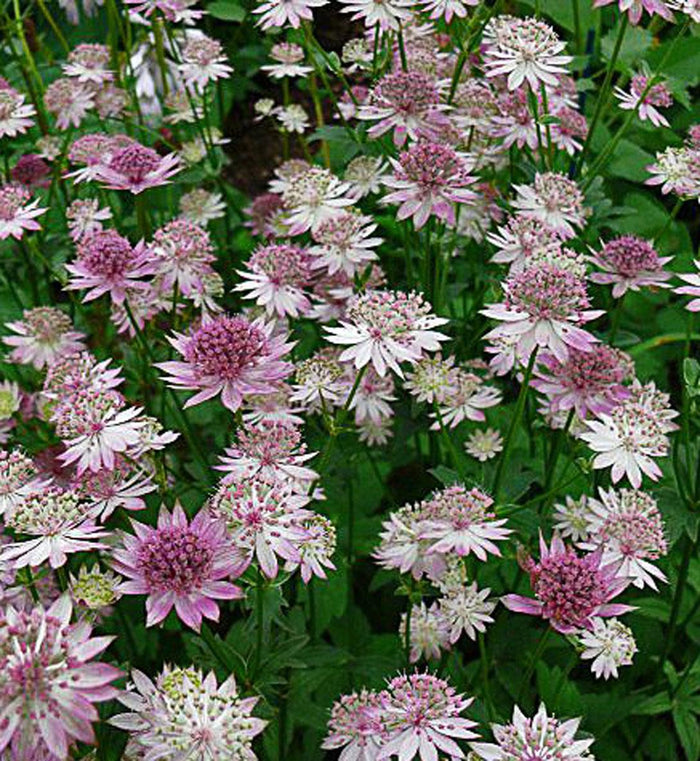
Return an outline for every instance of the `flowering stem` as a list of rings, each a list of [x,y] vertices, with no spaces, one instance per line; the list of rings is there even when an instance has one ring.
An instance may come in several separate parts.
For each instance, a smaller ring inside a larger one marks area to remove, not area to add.
[[[140,193],[135,196],[135,208],[139,233],[145,240],[150,234],[150,225],[147,208],[145,202],[145,198],[144,193]]]
[[[404,644],[405,655],[407,667],[410,667],[411,637],[411,624],[413,603],[411,594],[408,595],[408,603],[406,617],[405,621]]]
[[[160,18],[156,12],[153,17],[153,21],[152,26],[154,35],[156,51],[156,56],[161,73],[163,92],[167,98],[169,92],[167,72],[167,66],[165,58],[163,34]]]
[[[613,346],[619,327],[623,310],[623,304],[625,299],[626,293],[618,299],[613,315],[610,333],[608,339],[609,344]]]
[[[319,95],[317,84],[316,75],[312,72],[309,77],[309,88],[313,103],[317,126],[319,128],[323,128],[325,123],[321,101]],[[330,170],[331,164],[330,153],[328,143],[323,137],[321,140],[321,150],[326,168]]]
[[[489,665],[488,656],[486,648],[485,637],[483,633],[479,633],[478,637],[481,665],[481,676],[483,684],[483,697],[486,704],[488,714],[490,718],[494,718],[494,711],[488,674],[489,670]]]
[[[573,421],[575,412],[575,408],[572,407],[567,416],[564,427],[558,431],[555,437],[550,454],[545,467],[545,475],[544,490],[546,494],[549,491],[556,472],[557,463],[561,450],[561,446],[569,431]]]
[[[574,25],[575,45],[576,54],[580,54],[582,49],[582,35],[580,15],[580,4],[579,0],[572,0]]]
[[[602,113],[604,106],[607,102],[616,64],[619,54],[629,23],[629,19],[627,14],[623,14],[620,28],[615,43],[612,55],[607,68],[606,75],[599,96],[597,100],[594,112],[583,147],[579,155],[577,164],[575,174],[579,173],[583,165],[584,159],[591,144],[594,133]]]
[[[668,231],[675,220],[679,212],[685,201],[685,198],[678,198],[662,229],[655,237],[655,242],[658,243]]]
[[[397,22],[398,26],[397,36],[402,70],[405,72],[408,70],[407,60],[406,55],[403,34],[401,24],[400,22]]]
[[[501,483],[509,457],[514,440],[515,434],[523,414],[531,377],[534,367],[538,351],[537,345],[531,353],[527,367],[524,374],[514,413],[512,417],[501,455],[498,464],[492,488],[492,494],[495,501],[498,502]]]
[[[433,401],[433,405],[435,413],[440,429],[441,434],[445,441],[452,456],[453,463],[460,476],[464,476],[462,464],[462,459],[459,452],[456,447],[453,440],[446,427],[437,401]]]
[[[70,53],[70,48],[65,38],[46,5],[44,0],[37,0],[38,5],[43,14],[63,49],[65,54]]]
[[[264,623],[264,608],[263,604],[264,600],[263,595],[264,581],[262,573],[258,568],[258,575],[256,581],[255,612],[256,618],[256,647],[254,655],[252,673],[254,678],[257,677],[261,661],[263,645]]]
[[[226,671],[227,674],[233,673],[234,669],[221,645],[223,645],[211,630],[206,622],[202,622],[200,634],[210,651]]]
[[[700,341],[700,333],[679,333],[665,334],[648,340],[628,349],[627,352],[634,357],[646,351],[664,346],[671,343],[684,342],[688,341],[693,342]]]
[[[536,649],[529,663],[520,686],[516,699],[516,704],[520,704],[526,690],[530,683],[531,679],[536,667],[539,662],[546,647],[551,630],[548,626],[543,633],[540,639]]]

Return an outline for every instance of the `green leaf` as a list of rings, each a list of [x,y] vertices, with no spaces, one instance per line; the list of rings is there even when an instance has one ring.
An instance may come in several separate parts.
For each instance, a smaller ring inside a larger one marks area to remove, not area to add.
[[[663,691],[642,701],[631,713],[635,715],[656,715],[670,712],[672,707],[670,699],[667,692]]]
[[[690,397],[695,397],[700,395],[700,364],[695,358],[685,358],[683,365],[683,377],[687,392]]]
[[[677,734],[688,761],[697,761],[700,757],[700,728],[697,720],[690,710],[680,704],[673,712],[673,719]]]
[[[210,15],[215,18],[226,21],[239,22],[243,21],[246,15],[245,9],[238,4],[235,0],[216,0],[207,6],[207,10]]]
[[[653,163],[654,157],[634,143],[629,140],[622,139],[617,147],[611,159],[607,164],[605,169],[606,175],[626,179],[635,182],[642,182],[650,177],[646,167]]]
[[[625,70],[637,64],[651,48],[654,36],[649,31],[640,27],[628,26],[619,54],[616,66],[617,70]],[[605,36],[601,43],[601,49],[604,58],[609,61],[612,55],[619,29],[619,24]]]

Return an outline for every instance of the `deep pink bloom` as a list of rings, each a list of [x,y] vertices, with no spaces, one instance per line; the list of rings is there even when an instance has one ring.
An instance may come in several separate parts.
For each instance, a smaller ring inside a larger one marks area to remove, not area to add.
[[[120,190],[127,190],[134,194],[138,194],[149,188],[170,183],[168,179],[181,170],[181,163],[179,158],[174,152],[162,158],[154,149],[143,146],[134,140],[125,146],[117,149],[109,157],[106,163],[98,165],[95,170],[95,178],[104,183],[106,188]]]
[[[240,408],[246,396],[273,393],[276,389],[275,383],[293,372],[293,365],[281,359],[293,347],[282,335],[272,335],[272,327],[259,320],[252,322],[242,316],[218,315],[192,331],[189,336],[176,333],[169,341],[182,356],[184,361],[169,361],[155,364],[168,375],[163,378],[173,388],[199,391],[185,403],[186,407],[196,405],[221,394],[223,405],[234,412]]]
[[[670,287],[666,282],[672,277],[672,273],[664,270],[664,266],[674,257],[660,257],[650,242],[634,235],[626,235],[607,242],[600,251],[593,254],[591,261],[600,268],[603,272],[594,272],[589,276],[592,282],[600,284],[613,284],[612,294],[613,298],[620,298],[629,290],[636,291],[645,286],[665,288]]]
[[[503,604],[511,610],[547,619],[554,629],[564,634],[570,634],[582,629],[592,629],[594,617],[607,617],[620,615],[631,610],[630,606],[611,602],[628,584],[628,580],[616,577],[617,569],[614,565],[602,566],[602,550],[581,556],[572,548],[566,546],[559,535],[555,533],[549,548],[540,534],[540,560],[536,563],[529,555],[521,563],[523,569],[529,573],[531,585],[535,595],[534,599],[515,594],[509,594],[502,598]]]
[[[165,507],[161,508],[156,528],[131,520],[136,535],[122,534],[122,545],[113,551],[113,567],[128,579],[119,588],[124,594],[146,594],[147,627],[162,622],[174,606],[178,617],[187,625],[199,631],[203,617],[217,621],[219,617],[217,600],[238,599],[244,595],[239,587],[225,580],[233,575],[236,569],[235,558],[222,521],[216,520],[206,511],[200,511],[190,523],[180,505],[176,503],[172,516]]]

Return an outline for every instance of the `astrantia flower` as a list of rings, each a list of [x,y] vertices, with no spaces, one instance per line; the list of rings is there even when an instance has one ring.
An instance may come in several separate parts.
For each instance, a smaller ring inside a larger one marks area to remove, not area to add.
[[[186,87],[204,89],[208,83],[224,78],[228,78],[234,70],[227,62],[227,58],[220,42],[202,34],[187,39],[181,51],[182,62],[179,66]]]
[[[686,309],[693,312],[700,311],[700,259],[694,261],[695,266],[698,271],[697,273],[682,273],[678,274],[679,278],[688,284],[674,289],[675,293],[682,295],[689,295],[694,298],[686,305]]]
[[[90,638],[91,627],[87,621],[71,624],[72,606],[68,595],[62,595],[46,610],[39,604],[28,610],[19,610],[10,605],[4,606],[0,614],[0,705],[3,717],[0,750],[13,759],[68,759],[71,746],[77,741],[94,745],[95,738],[91,723],[99,721],[98,712],[92,704],[112,699],[118,692],[110,683],[121,676],[121,672],[112,665],[91,661],[115,639],[110,636]]]
[[[282,197],[285,207],[290,210],[286,220],[291,235],[298,235],[310,229],[314,232],[322,222],[340,213],[343,207],[351,205],[353,201],[347,195],[348,187],[347,183],[342,182],[328,170],[320,167],[312,167],[290,177],[282,193]]]
[[[90,110],[94,107],[94,91],[90,86],[81,82],[77,79],[66,77],[54,81],[47,87],[44,93],[44,103],[48,111],[55,116],[57,129],[66,130],[70,127],[79,127],[82,121]]]
[[[665,288],[670,287],[666,282],[672,277],[672,273],[664,270],[664,266],[674,257],[660,257],[651,243],[644,239],[633,235],[626,235],[607,242],[600,251],[593,254],[590,260],[603,271],[590,274],[590,281],[601,284],[613,284],[612,294],[614,298],[621,298],[628,290],[637,291],[646,286]]]
[[[548,620],[553,629],[563,634],[570,634],[580,629],[592,629],[594,617],[607,617],[619,615],[631,610],[630,606],[609,602],[627,586],[628,580],[617,577],[615,566],[602,566],[602,552],[598,551],[581,556],[573,549],[565,545],[559,535],[555,533],[549,548],[540,534],[540,560],[536,563],[529,555],[520,563],[530,577],[530,582],[535,595],[534,599],[515,594],[509,594],[502,598],[503,604],[512,611],[538,616]]]
[[[259,476],[270,482],[278,481],[290,483],[303,494],[308,493],[308,488],[318,477],[317,473],[303,464],[315,456],[316,452],[307,452],[299,427],[291,423],[264,421],[256,424],[244,425],[238,429],[236,443],[225,450],[225,456],[220,458],[221,464],[215,468],[229,474],[236,480]]]
[[[453,392],[457,370],[454,366],[454,357],[443,358],[438,354],[433,357],[423,357],[414,364],[411,371],[407,373],[404,387],[417,401],[431,404],[435,402],[442,403]]]
[[[352,20],[363,19],[365,26],[369,29],[373,28],[378,24],[381,31],[398,30],[401,22],[411,20],[410,0],[339,0],[343,5],[340,12],[353,13]]]
[[[312,8],[320,7],[327,4],[327,0],[266,0],[261,3],[252,12],[260,16],[257,23],[264,31],[272,27],[283,27],[288,24],[293,28],[299,28],[303,20],[313,21]]]
[[[503,303],[488,305],[481,313],[503,323],[485,335],[486,340],[516,339],[516,352],[521,361],[527,361],[535,347],[545,348],[562,362],[567,360],[570,347],[586,353],[598,339],[578,326],[601,315],[603,311],[589,309],[590,303],[584,278],[549,263],[527,268],[518,274],[508,277],[504,283],[505,299]]]
[[[430,19],[436,19],[443,18],[448,25],[454,16],[461,18],[465,18],[468,13],[468,6],[477,6],[480,0],[420,0],[420,4],[426,12],[430,12]]]
[[[637,25],[640,21],[644,10],[651,16],[656,14],[669,21],[673,19],[673,16],[667,5],[667,0],[595,0],[592,7],[602,7],[617,2],[621,13],[627,13],[631,24]]]
[[[510,16],[499,16],[489,22],[484,33],[485,49],[483,54],[487,77],[507,75],[508,88],[515,91],[526,80],[533,91],[538,92],[541,83],[552,86],[557,84],[558,75],[566,72],[566,68],[573,58],[562,54],[566,46],[558,37],[551,26],[535,18],[518,18]]]
[[[449,122],[444,114],[446,106],[440,103],[440,91],[435,79],[419,71],[398,71],[384,76],[372,89],[367,100],[359,109],[358,118],[362,120],[377,121],[369,130],[369,135],[376,138],[393,129],[393,143],[401,148],[408,138],[415,141],[420,137],[435,139]]]
[[[224,405],[233,412],[239,409],[245,397],[254,394],[265,394],[274,392],[276,382],[292,373],[292,366],[281,359],[292,347],[282,335],[271,336],[271,327],[259,321],[253,322],[242,316],[218,315],[185,335],[177,333],[169,341],[182,357],[184,361],[169,361],[155,364],[168,375],[163,378],[173,388],[199,391],[186,401],[185,407],[199,404],[220,394]]]
[[[395,173],[384,178],[384,184],[393,190],[381,200],[385,204],[400,204],[396,219],[401,220],[412,217],[416,229],[422,228],[432,214],[451,225],[455,224],[455,204],[470,203],[475,197],[475,193],[467,187],[475,181],[470,174],[471,166],[466,157],[444,144],[422,140],[401,153],[398,160],[390,159]]]
[[[41,490],[30,493],[5,516],[6,525],[17,534],[32,537],[6,545],[0,549],[0,561],[9,563],[15,568],[36,567],[47,561],[52,568],[58,568],[66,564],[68,554],[104,548],[104,544],[98,540],[110,534],[96,526],[93,519],[89,517],[85,505],[74,493],[50,485]]]
[[[63,66],[64,73],[70,77],[75,77],[80,82],[87,82],[102,85],[114,78],[113,73],[109,70],[110,58],[110,50],[108,46],[100,44],[92,44],[88,43],[78,45],[68,54],[67,61]]]
[[[283,569],[287,572],[293,572],[299,567],[302,580],[308,584],[313,575],[323,579],[327,578],[326,569],[335,570],[335,566],[331,559],[336,549],[337,543],[335,526],[324,516],[316,514],[301,523],[302,527],[308,535],[297,544],[300,558],[299,564],[295,561],[287,561]]]
[[[180,171],[181,167],[179,159],[173,152],[162,158],[155,150],[144,146],[132,140],[129,144],[114,151],[107,162],[96,167],[95,174],[97,180],[104,183],[106,188],[120,190],[127,190],[134,194],[138,194],[152,187],[161,186],[170,182],[169,178]]]
[[[51,167],[45,162],[43,158],[36,154],[29,153],[20,156],[10,173],[11,179],[15,182],[29,189],[37,187],[48,187],[50,183],[47,178],[51,173]]]
[[[297,364],[295,371],[292,400],[298,402],[306,407],[315,411],[323,408],[323,405],[336,405],[340,401],[341,395],[346,389],[346,385],[343,381],[343,369],[335,357],[329,354],[318,353],[312,357]]]
[[[224,482],[211,500],[210,507],[214,516],[224,521],[236,553],[240,573],[256,558],[264,575],[271,579],[275,578],[279,571],[278,556],[296,565],[301,563],[299,545],[310,536],[302,524],[314,514],[301,507],[310,499],[292,493],[291,485],[264,480],[261,476],[244,480]]]
[[[423,601],[418,605],[412,605],[410,621],[410,642],[409,663],[415,663],[422,658],[429,659],[439,659],[443,650],[449,649],[450,644],[448,625],[437,603],[433,603],[428,609]],[[399,633],[402,642],[406,640],[407,614],[402,614],[399,629]]]
[[[104,522],[118,507],[128,510],[141,510],[146,508],[146,503],[141,497],[156,490],[156,486],[144,472],[139,471],[133,472],[123,459],[117,459],[113,468],[100,470],[95,473],[84,472],[76,477],[73,487],[78,494],[86,498],[89,502],[88,510],[92,516],[98,518]]]
[[[592,660],[591,669],[594,675],[598,678],[603,677],[607,680],[611,676],[618,678],[618,667],[631,665],[637,649],[636,643],[631,629],[614,618],[607,621],[600,619],[594,619],[592,630],[582,632],[578,638],[580,646],[584,648],[580,658],[587,660]]]
[[[32,460],[21,450],[8,451],[3,448],[0,452],[0,517],[4,514],[10,514],[30,495],[43,489],[48,483],[39,477],[38,471]]]
[[[307,312],[310,306],[310,302],[305,292],[310,283],[312,274],[312,258],[309,252],[297,246],[285,244],[273,244],[257,248],[244,265],[245,269],[236,272],[244,280],[234,286],[234,290],[244,294],[243,298],[255,300],[256,304],[265,308],[268,315],[276,315],[280,318],[287,316],[296,317]]]
[[[103,231],[102,222],[112,218],[112,211],[108,208],[100,208],[98,199],[76,199],[67,207],[66,216],[69,232],[74,242],[78,243],[98,232]]]
[[[495,542],[505,540],[513,531],[504,527],[507,519],[497,519],[495,513],[490,509],[494,502],[488,495],[476,488],[468,490],[463,485],[456,485],[445,488],[424,503],[422,512],[423,522],[419,534],[421,538],[433,540],[426,552],[447,555],[453,552],[460,556],[467,556],[473,552],[480,561],[487,561],[487,552],[499,556],[501,552]]]
[[[356,200],[371,194],[375,194],[381,191],[386,163],[381,157],[363,156],[358,156],[348,163],[344,175],[344,181],[350,185],[346,195]]]
[[[2,87],[0,91],[0,138],[7,136],[12,137],[25,133],[33,124],[33,117],[36,113],[34,107],[24,103],[25,96],[10,87]]]
[[[689,16],[692,21],[696,23],[700,23],[700,0],[665,0],[669,9],[683,13]]]
[[[111,724],[129,732],[134,758],[173,759],[179,757],[199,761],[205,759],[239,759],[249,761],[256,759],[251,747],[253,739],[264,729],[266,722],[251,715],[259,698],[255,697],[242,698],[239,694],[233,674],[218,686],[214,671],[205,676],[193,668],[171,668],[166,666],[154,683],[142,672],[132,671],[133,682],[118,698],[130,711],[110,718]]]
[[[446,681],[431,674],[414,674],[397,676],[389,682],[385,691],[384,708],[386,718],[387,738],[376,757],[378,761],[396,756],[401,761],[410,761],[418,755],[424,761],[437,758],[440,752],[454,758],[463,758],[464,754],[455,740],[471,740],[479,736],[471,730],[477,723],[459,716],[473,701],[462,696]]]
[[[652,176],[644,182],[648,185],[661,185],[661,192],[665,195],[671,192],[681,197],[698,197],[700,193],[700,160],[697,149],[693,150],[685,146],[679,147],[669,146],[661,152],[657,152],[655,163],[646,167]]]
[[[83,297],[84,302],[92,301],[108,292],[114,303],[120,304],[124,302],[128,289],[145,289],[148,285],[139,279],[154,272],[151,253],[141,240],[134,248],[129,241],[113,230],[99,230],[84,238],[78,246],[76,259],[65,266],[71,276],[69,283],[64,287],[68,290],[88,290]]]
[[[634,375],[633,363],[629,357],[618,349],[600,343],[591,345],[590,350],[586,351],[570,348],[566,359],[562,361],[551,355],[544,353],[538,356],[531,385],[546,396],[549,409],[554,413],[574,409],[579,416],[583,418],[589,413],[608,412],[621,400],[629,395],[623,383]]]
[[[370,217],[348,210],[321,223],[312,235],[315,244],[309,249],[309,253],[315,257],[314,268],[325,268],[331,276],[341,270],[351,277],[365,268],[368,263],[378,259],[374,249],[382,243],[382,238],[372,236],[377,226]]]
[[[496,606],[496,602],[487,599],[491,591],[488,587],[480,590],[474,581],[472,584],[451,585],[440,599],[438,604],[441,617],[449,630],[449,642],[453,644],[457,642],[464,631],[470,639],[475,640],[478,632],[485,632],[487,624],[493,622],[491,615]]]
[[[261,70],[266,72],[274,79],[303,77],[313,71],[312,67],[303,64],[304,56],[304,51],[302,47],[293,43],[281,42],[272,46],[269,54],[275,63],[262,66]]]
[[[615,564],[620,577],[628,579],[637,587],[649,586],[656,590],[656,580],[667,582],[665,574],[651,562],[666,554],[668,548],[664,533],[663,521],[655,499],[644,491],[623,489],[619,491],[600,489],[600,500],[589,498],[588,503],[590,514],[587,540],[579,546],[585,549],[603,549],[603,564]]]
[[[501,395],[497,388],[485,385],[480,377],[462,368],[456,368],[453,374],[452,383],[444,397],[439,403],[439,415],[433,412],[430,416],[437,419],[431,428],[439,430],[441,423],[455,429],[464,419],[482,422],[486,419],[483,410],[497,405],[501,400]]]
[[[182,218],[192,223],[203,226],[211,221],[225,216],[226,210],[226,205],[221,194],[208,191],[202,188],[196,188],[181,196],[179,202],[179,206]]]
[[[514,707],[512,723],[504,725],[491,725],[496,743],[472,743],[471,745],[478,758],[488,761],[595,761],[588,749],[595,740],[591,739],[576,740],[575,738],[581,719],[573,719],[563,722],[548,714],[543,703],[534,717],[528,719],[517,706]]]
[[[541,252],[556,248],[560,245],[561,238],[557,230],[537,218],[517,215],[509,218],[506,224],[498,228],[496,232],[487,232],[486,239],[498,249],[491,261],[495,263],[510,264],[510,274],[516,274],[524,268],[528,261]]]
[[[39,199],[30,200],[33,194],[25,187],[18,184],[5,184],[0,187],[0,241],[12,237],[19,241],[26,231],[36,231],[42,228],[35,218],[42,215],[48,208],[39,206]]]
[[[109,570],[103,571],[97,563],[89,571],[86,565],[82,565],[77,578],[71,574],[69,588],[70,595],[77,606],[93,611],[98,611],[107,609],[121,597],[121,592],[118,588],[122,579]]]
[[[590,524],[593,516],[589,504],[590,497],[583,495],[576,499],[566,495],[565,503],[554,504],[553,527],[563,538],[571,538],[572,541],[577,542],[588,538]]]
[[[362,425],[368,422],[379,425],[394,414],[390,403],[397,400],[394,394],[395,387],[394,380],[391,375],[380,376],[373,367],[368,367],[356,388],[356,392],[348,408],[354,411],[356,425]],[[346,372],[346,403],[355,381],[355,375],[353,371]]]
[[[503,439],[499,431],[489,428],[487,429],[477,429],[469,435],[465,444],[465,449],[467,453],[481,462],[493,459],[503,449]]]
[[[6,327],[13,331],[16,335],[4,336],[2,340],[6,345],[14,347],[9,356],[10,361],[21,364],[31,364],[39,371],[59,357],[85,349],[83,334],[73,330],[70,318],[60,310],[53,307],[37,307],[24,311],[22,320],[5,323]]]
[[[619,87],[615,87],[615,96],[620,100],[619,107],[624,110],[636,111],[641,121],[649,120],[656,127],[669,126],[668,120],[656,108],[667,108],[673,106],[673,97],[665,84],[660,82],[652,86],[646,92],[649,82],[649,78],[642,74],[633,75],[630,85],[630,91],[626,92]],[[646,91],[643,99],[640,97]]]
[[[514,185],[518,197],[512,201],[513,207],[517,209],[520,215],[536,219],[549,225],[563,238],[572,238],[575,234],[574,227],[582,227],[589,212],[584,206],[584,198],[576,183],[562,174],[549,172],[543,174],[537,173],[533,185]]]
[[[419,294],[396,291],[371,291],[355,297],[349,306],[345,319],[340,321],[340,327],[327,327],[328,341],[334,344],[349,345],[340,356],[340,361],[353,361],[356,368],[360,369],[371,362],[380,376],[386,375],[387,367],[403,378],[400,363],[406,361],[413,364],[426,352],[439,350],[440,342],[447,340],[447,336],[433,329],[445,324],[449,321],[432,315],[430,306]]]
[[[238,599],[243,596],[241,589],[225,580],[232,576],[236,568],[235,558],[222,521],[213,519],[207,511],[201,510],[190,523],[180,505],[176,503],[172,515],[163,505],[159,514],[157,528],[131,520],[135,535],[121,533],[121,545],[112,551],[112,564],[117,571],[128,579],[119,588],[125,594],[146,594],[147,627],[162,622],[174,606],[178,617],[188,626],[199,631],[203,617],[216,621],[219,617],[218,600]]]
[[[387,736],[385,725],[385,714],[381,695],[363,689],[359,694],[355,693],[344,695],[332,705],[331,716],[328,722],[328,733],[321,746],[325,750],[342,749],[338,761],[376,761],[380,749]]]

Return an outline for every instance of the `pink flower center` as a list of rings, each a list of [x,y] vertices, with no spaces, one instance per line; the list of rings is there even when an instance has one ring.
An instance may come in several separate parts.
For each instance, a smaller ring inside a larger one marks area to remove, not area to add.
[[[112,230],[105,230],[96,232],[87,239],[80,249],[80,261],[90,273],[109,279],[121,276],[128,271],[135,258],[134,252],[128,240]]]
[[[635,236],[623,236],[607,243],[600,253],[599,257],[610,269],[623,277],[632,278],[644,271],[656,271],[660,269],[659,257],[657,253],[649,242]]]
[[[549,264],[543,264],[537,267],[530,268],[508,279],[506,302],[508,306],[525,312],[535,319],[546,319],[565,320],[588,308],[589,304],[585,281],[573,273]]]
[[[201,326],[193,335],[185,351],[186,360],[193,364],[200,373],[228,380],[233,380],[239,377],[244,370],[256,365],[268,355],[269,351],[268,341],[263,331],[253,325],[246,318],[222,316]]]
[[[214,553],[212,546],[205,538],[196,533],[189,527],[160,528],[142,541],[138,551],[138,564],[147,584],[155,591],[172,591],[183,594],[199,589],[208,578],[212,568]]]
[[[132,183],[142,182],[148,174],[156,170],[160,163],[160,157],[156,151],[134,142],[116,151],[109,162],[109,168],[118,173],[125,176]]]

